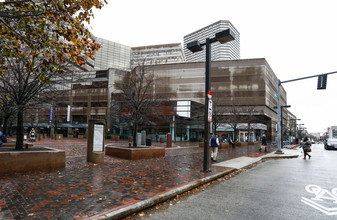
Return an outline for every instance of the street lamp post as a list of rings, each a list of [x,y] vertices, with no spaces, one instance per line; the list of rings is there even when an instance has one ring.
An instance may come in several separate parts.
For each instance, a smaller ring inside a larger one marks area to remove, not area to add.
[[[198,40],[191,42],[187,44],[187,48],[193,53],[203,50],[202,46],[206,46],[206,50],[205,79],[205,105],[204,126],[204,130],[205,134],[204,139],[204,155],[203,170],[200,172],[212,172],[209,168],[209,150],[208,148],[210,124],[212,118],[208,117],[212,108],[211,103],[211,94],[210,90],[211,86],[211,43],[218,42],[222,43],[220,44],[226,43],[235,39],[235,34],[229,29],[227,29],[222,31],[215,34],[215,37],[211,38],[206,38],[205,43],[201,44]]]

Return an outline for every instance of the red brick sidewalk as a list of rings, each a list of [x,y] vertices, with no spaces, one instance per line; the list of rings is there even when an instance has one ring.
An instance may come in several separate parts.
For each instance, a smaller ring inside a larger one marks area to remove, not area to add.
[[[86,218],[114,210],[144,200],[195,180],[226,170],[226,168],[212,167],[212,173],[199,172],[203,167],[203,148],[199,148],[197,143],[175,143],[172,148],[166,148],[166,156],[162,158],[130,161],[109,156],[105,156],[104,164],[96,165],[86,162],[87,139],[75,139],[54,140],[47,139],[35,142],[34,146],[46,146],[66,150],[66,169],[47,171],[39,171],[1,176],[0,183],[0,219],[79,219]],[[261,156],[258,152],[258,146],[250,146],[246,147],[237,147],[233,149],[219,149],[217,162],[219,162],[241,156]],[[114,142],[106,139],[106,144],[121,145],[128,145],[126,141]],[[167,144],[152,142],[156,146],[164,146]]]

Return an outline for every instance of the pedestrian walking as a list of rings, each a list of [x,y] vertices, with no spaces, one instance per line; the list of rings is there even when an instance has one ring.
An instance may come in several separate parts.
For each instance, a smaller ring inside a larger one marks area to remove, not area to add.
[[[30,140],[31,142],[35,142],[35,130],[33,127],[30,132]]]
[[[266,153],[267,151],[267,147],[266,136],[267,135],[263,134],[261,142],[261,145],[259,149],[260,152],[264,150]]]
[[[229,136],[228,143],[231,144],[232,147],[235,147],[234,141],[232,140],[231,136]]]
[[[217,135],[213,135],[210,139],[210,143],[209,144],[211,148],[211,159],[212,161],[216,161],[218,150],[219,143],[219,139],[218,139]]]
[[[304,154],[304,158],[302,159],[306,159],[306,156],[308,156],[310,160],[311,157],[312,156],[307,153],[310,152],[311,152],[311,143],[306,136],[303,141],[304,142],[302,142],[300,147],[304,148],[303,149]]]

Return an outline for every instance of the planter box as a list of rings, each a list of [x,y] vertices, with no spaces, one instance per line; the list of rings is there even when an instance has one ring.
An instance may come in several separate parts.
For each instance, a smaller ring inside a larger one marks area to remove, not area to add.
[[[6,142],[8,143],[3,143],[2,146],[4,147],[15,148],[16,146],[16,142]],[[29,147],[33,147],[33,143],[31,142],[25,142],[24,140],[23,145],[24,150],[26,147],[31,148]]]
[[[112,135],[111,138],[112,141],[119,141],[120,140],[120,136]]]
[[[233,144],[237,147],[240,147],[241,146],[241,142],[236,142]]]
[[[164,157],[165,155],[165,150],[164,148],[156,147],[137,147],[133,148],[123,147],[110,146],[106,146],[105,149],[105,154],[110,156],[114,156],[120,158],[131,160],[146,159]]]
[[[8,150],[12,148],[4,149],[0,150],[0,175],[18,172],[24,172],[36,170],[40,170],[60,168],[65,168],[65,151],[51,148],[43,147],[45,148],[39,148],[27,150],[20,151]]]
[[[229,148],[230,146],[230,144],[228,143],[220,143],[219,148]]]
[[[248,142],[241,142],[241,146],[248,146]]]

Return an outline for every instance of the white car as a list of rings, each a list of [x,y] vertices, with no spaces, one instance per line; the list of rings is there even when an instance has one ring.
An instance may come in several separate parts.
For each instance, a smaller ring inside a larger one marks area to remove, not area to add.
[[[327,139],[324,144],[324,148],[327,149],[337,149],[337,139]]]

